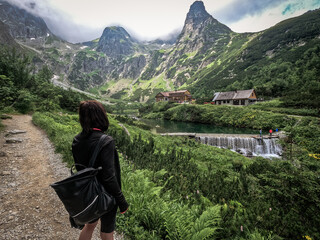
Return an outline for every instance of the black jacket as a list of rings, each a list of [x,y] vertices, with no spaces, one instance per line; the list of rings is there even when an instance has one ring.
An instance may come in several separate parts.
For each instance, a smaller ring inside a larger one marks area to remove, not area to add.
[[[128,208],[128,204],[121,190],[121,184],[120,167],[118,154],[115,145],[114,141],[111,136],[107,136],[97,157],[94,167],[102,166],[102,171],[98,174],[98,178],[101,184],[103,184],[105,188],[109,193],[115,197],[116,202],[120,209],[120,212],[124,212]],[[75,163],[83,165],[87,167],[90,159],[98,142],[100,138],[104,133],[100,131],[93,131],[88,134],[81,133],[74,137],[72,145],[72,151]],[[78,171],[82,169],[82,168],[76,165]]]

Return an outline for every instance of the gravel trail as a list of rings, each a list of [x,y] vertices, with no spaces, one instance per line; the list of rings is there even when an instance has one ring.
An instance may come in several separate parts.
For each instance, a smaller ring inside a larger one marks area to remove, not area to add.
[[[13,115],[11,119],[2,120],[6,127],[4,131],[0,132],[0,239],[9,240],[24,239],[49,240],[53,239],[62,240],[77,240],[79,235],[79,230],[70,227],[68,215],[61,202],[53,190],[49,185],[70,175],[69,170],[63,162],[61,156],[54,152],[54,147],[48,139],[46,133],[37,127],[32,122],[32,117],[28,115]],[[99,228],[96,228],[93,239],[99,239]],[[116,236],[115,240],[120,240],[120,236]]]

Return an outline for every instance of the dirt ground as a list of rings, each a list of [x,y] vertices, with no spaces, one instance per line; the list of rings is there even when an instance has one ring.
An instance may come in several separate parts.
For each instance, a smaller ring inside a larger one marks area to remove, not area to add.
[[[54,148],[44,132],[33,124],[31,116],[25,115],[13,115],[11,119],[2,120],[6,127],[4,131],[0,132],[0,235],[0,239],[8,240],[25,239],[48,240],[52,239],[63,240],[73,240],[78,239],[79,234],[79,230],[70,227],[67,213],[59,199],[53,190],[49,185],[70,175],[69,171],[62,161],[60,156],[54,152]],[[92,239],[99,239],[99,229],[97,228]],[[118,236],[115,237],[119,240],[123,239]]]

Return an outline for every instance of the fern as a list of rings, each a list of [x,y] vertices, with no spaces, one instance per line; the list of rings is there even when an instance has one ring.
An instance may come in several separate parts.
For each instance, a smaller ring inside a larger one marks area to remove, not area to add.
[[[185,206],[178,211],[172,214],[167,218],[165,223],[167,234],[168,239],[173,240],[203,240],[210,239],[216,232],[219,228],[219,223],[221,219],[220,214],[220,206],[214,206],[209,208],[205,211],[197,218],[199,215],[199,208],[194,206],[191,207],[191,209]]]
[[[221,219],[220,214],[220,209],[221,207],[216,205],[216,206],[209,208],[204,212],[203,212],[201,216],[197,219],[196,220],[192,229],[193,234],[191,239],[194,240],[202,240],[209,239],[209,237],[213,236],[219,228],[216,226],[218,226]]]

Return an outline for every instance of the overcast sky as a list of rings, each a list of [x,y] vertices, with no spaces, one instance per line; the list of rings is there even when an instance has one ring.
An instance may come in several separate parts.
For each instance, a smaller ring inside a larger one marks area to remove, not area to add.
[[[101,36],[104,28],[110,26],[122,26],[132,35],[141,40],[149,40],[164,37],[174,32],[181,31],[188,11],[194,0],[6,0],[9,2],[19,6],[43,18],[46,22],[50,30],[57,35],[71,42],[79,42],[92,40]],[[320,7],[320,0],[203,0],[207,12],[220,22],[226,25],[236,32],[256,32],[268,28],[285,19],[297,16],[302,14],[309,10],[313,10]]]

